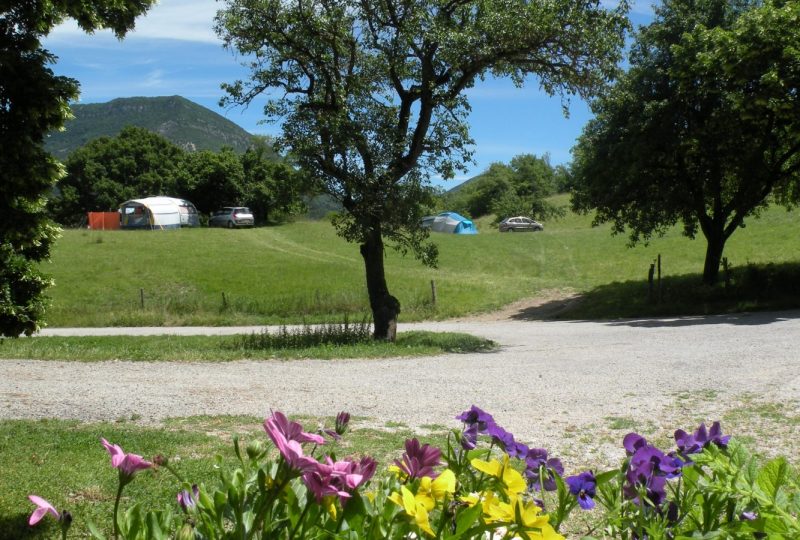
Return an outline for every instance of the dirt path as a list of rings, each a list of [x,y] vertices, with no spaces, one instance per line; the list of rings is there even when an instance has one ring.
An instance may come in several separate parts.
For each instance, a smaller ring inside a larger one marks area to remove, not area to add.
[[[468,332],[498,341],[502,346],[499,352],[400,359],[321,361],[244,361],[221,363],[118,362],[79,363],[4,360],[0,364],[0,418],[72,418],[90,421],[137,417],[150,424],[166,417],[229,414],[265,415],[272,408],[295,414],[330,415],[345,409],[376,426],[398,421],[412,428],[434,425],[456,427],[455,414],[477,403],[525,442],[556,449],[563,455],[595,463],[617,458],[620,439],[633,428],[665,440],[677,426],[688,430],[701,420],[721,419],[726,430],[750,437],[759,451],[799,456],[795,440],[800,432],[800,311],[723,316],[590,322],[455,321],[401,325],[401,329]],[[131,329],[131,333],[217,333],[250,330],[254,328],[166,329]]]

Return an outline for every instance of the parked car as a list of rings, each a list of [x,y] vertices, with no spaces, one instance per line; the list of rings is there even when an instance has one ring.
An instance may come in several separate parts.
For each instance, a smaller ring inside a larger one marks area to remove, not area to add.
[[[254,224],[254,216],[248,207],[225,207],[212,213],[208,223],[208,227],[225,227],[229,228],[242,227],[252,227]]]
[[[500,222],[499,227],[499,232],[524,232],[528,231],[532,232],[539,231],[543,231],[543,225],[540,223],[530,218],[522,216],[513,217],[507,218]]]

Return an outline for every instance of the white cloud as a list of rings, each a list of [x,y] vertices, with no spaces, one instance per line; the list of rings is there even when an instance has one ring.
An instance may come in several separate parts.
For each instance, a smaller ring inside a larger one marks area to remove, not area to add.
[[[136,21],[135,29],[127,34],[127,38],[166,39],[195,42],[220,43],[213,30],[213,20],[220,6],[213,0],[163,0]],[[55,40],[70,40],[83,33],[76,23],[71,20],[60,25],[54,29],[49,38]],[[112,36],[111,31],[99,31],[98,35]]]

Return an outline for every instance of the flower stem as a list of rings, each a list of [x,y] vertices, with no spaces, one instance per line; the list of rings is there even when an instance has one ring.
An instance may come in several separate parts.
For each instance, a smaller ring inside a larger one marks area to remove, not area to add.
[[[294,537],[307,513],[310,506],[311,502],[307,500],[304,508],[299,517],[297,522],[293,528],[290,533],[289,540],[293,540]]]
[[[118,514],[119,503],[120,503],[122,493],[125,485],[120,476],[120,479],[116,496],[113,513],[113,536],[114,540],[117,540],[119,535]]]

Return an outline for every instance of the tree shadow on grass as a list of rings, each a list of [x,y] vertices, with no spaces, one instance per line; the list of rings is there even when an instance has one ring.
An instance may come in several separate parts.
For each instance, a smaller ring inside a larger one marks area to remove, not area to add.
[[[510,317],[515,320],[603,320],[606,324],[648,327],[687,326],[705,324],[762,325],[800,317],[800,262],[791,263],[760,265],[748,265],[731,270],[726,284],[723,275],[720,283],[714,286],[703,285],[701,273],[667,276],[662,279],[660,296],[656,284],[652,289],[646,280],[635,280],[605,284],[574,297],[556,300],[522,310]]]
[[[20,513],[9,515],[0,515],[0,538],[20,540],[54,538],[59,536],[58,528],[51,516],[46,518],[34,527],[28,526],[29,513]],[[32,510],[35,509],[32,505]]]

